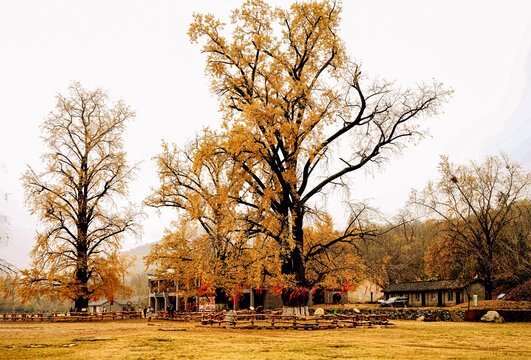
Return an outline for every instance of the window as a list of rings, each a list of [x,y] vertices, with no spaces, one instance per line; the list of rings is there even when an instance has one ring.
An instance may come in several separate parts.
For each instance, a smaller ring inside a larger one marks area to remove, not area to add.
[[[431,293],[431,300],[434,301],[437,299],[437,294],[435,293]]]
[[[448,292],[448,297],[447,295],[448,301],[453,301],[454,297],[454,292]]]
[[[415,296],[415,301],[418,302],[420,301],[420,293],[416,293]]]

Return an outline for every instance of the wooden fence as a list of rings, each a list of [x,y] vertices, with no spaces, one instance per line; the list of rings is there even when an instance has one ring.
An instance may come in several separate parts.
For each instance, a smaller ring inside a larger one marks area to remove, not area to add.
[[[335,314],[309,317],[293,316],[284,316],[278,313],[268,313],[260,314],[248,312],[239,312],[235,314],[230,312],[197,312],[195,313],[176,313],[171,317],[164,313],[159,314],[153,319],[160,320],[183,321],[194,321],[201,322],[202,325],[230,328],[263,329],[294,329],[315,330],[348,327],[363,327],[394,326],[389,322],[386,314],[361,314],[349,315]]]
[[[170,317],[168,313],[162,312],[153,316],[152,320],[163,320],[193,322],[198,322],[206,326],[216,326],[226,328],[259,329],[296,329],[313,330],[349,327],[365,327],[392,326],[386,314],[356,314],[352,315],[334,314],[307,317],[295,316],[284,316],[277,312],[271,312],[260,314],[252,312],[239,311],[238,313],[230,312],[191,312],[175,313]],[[88,313],[34,313],[30,314],[22,313],[12,313],[0,314],[0,321],[25,322],[59,322],[121,320],[141,318],[142,314],[137,311],[124,311],[120,312]]]
[[[62,313],[6,313],[0,314],[0,321],[10,321],[17,322],[15,321],[36,322],[62,322],[85,321],[123,320],[128,319],[140,318],[141,314],[136,311],[123,311],[119,312],[88,313],[83,312],[79,313],[72,312]]]

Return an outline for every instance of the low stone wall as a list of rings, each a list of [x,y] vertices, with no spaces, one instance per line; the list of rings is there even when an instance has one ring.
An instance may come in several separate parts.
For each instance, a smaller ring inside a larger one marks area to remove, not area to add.
[[[415,320],[420,317],[424,317],[425,321],[478,321],[489,310],[472,310],[468,311],[462,310],[431,309],[411,308],[392,308],[362,309],[358,312],[366,315],[375,314],[386,314],[390,320]],[[531,311],[527,310],[495,310],[502,316],[506,322],[531,322]],[[326,313],[331,315],[335,311],[341,314],[349,315],[357,313],[352,309],[327,309]]]
[[[371,310],[359,310],[361,314],[386,314],[390,320],[415,320],[422,316],[427,321],[465,321],[465,311],[463,310],[426,309],[398,308],[381,308],[383,309]],[[357,313],[352,309],[338,309],[337,312],[343,314],[348,315]],[[327,310],[326,313],[333,313],[335,310]]]
[[[531,322],[531,311],[527,310],[495,310],[502,316],[505,322]],[[483,315],[485,315],[489,310],[471,310],[467,311],[466,318],[469,321],[479,321]]]

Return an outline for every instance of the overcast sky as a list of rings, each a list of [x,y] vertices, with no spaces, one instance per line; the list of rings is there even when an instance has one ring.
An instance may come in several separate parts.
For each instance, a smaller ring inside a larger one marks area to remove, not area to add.
[[[56,93],[66,93],[71,81],[79,81],[87,88],[102,87],[115,99],[121,98],[137,112],[137,117],[123,136],[130,163],[141,162],[139,175],[130,188],[132,201],[139,203],[148,195],[151,187],[157,185],[156,170],[151,158],[160,151],[161,138],[181,145],[203,128],[219,126],[218,106],[204,75],[205,60],[198,45],[191,45],[186,34],[194,12],[210,12],[227,21],[231,10],[241,6],[241,1],[40,1],[7,1],[0,3],[0,257],[21,267],[26,266],[33,241],[36,219],[30,217],[24,205],[20,177],[28,165],[38,169],[41,155],[45,152],[39,127],[48,113],[54,109]],[[353,200],[366,199],[389,215],[394,215],[406,201],[412,188],[422,188],[429,179],[436,179],[439,154],[448,155],[453,162],[462,163],[504,151],[529,169],[531,162],[531,86],[531,18],[531,1],[343,1],[341,34],[351,57],[362,63],[365,74],[394,80],[402,87],[434,78],[456,91],[440,117],[428,120],[431,136],[371,174],[360,173],[354,176]],[[174,215],[168,211],[159,216],[152,210],[144,222],[144,235],[139,239],[126,239],[124,249],[158,240]],[[343,213],[340,199],[332,198],[328,204],[340,225]],[[292,1],[271,1],[272,4],[285,6]]]

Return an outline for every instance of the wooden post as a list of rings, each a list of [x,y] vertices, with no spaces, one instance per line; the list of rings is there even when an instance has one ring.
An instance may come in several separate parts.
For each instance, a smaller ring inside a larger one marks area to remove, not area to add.
[[[251,305],[254,309],[255,308],[254,299],[254,293],[253,288],[254,287],[250,286],[250,307]]]

